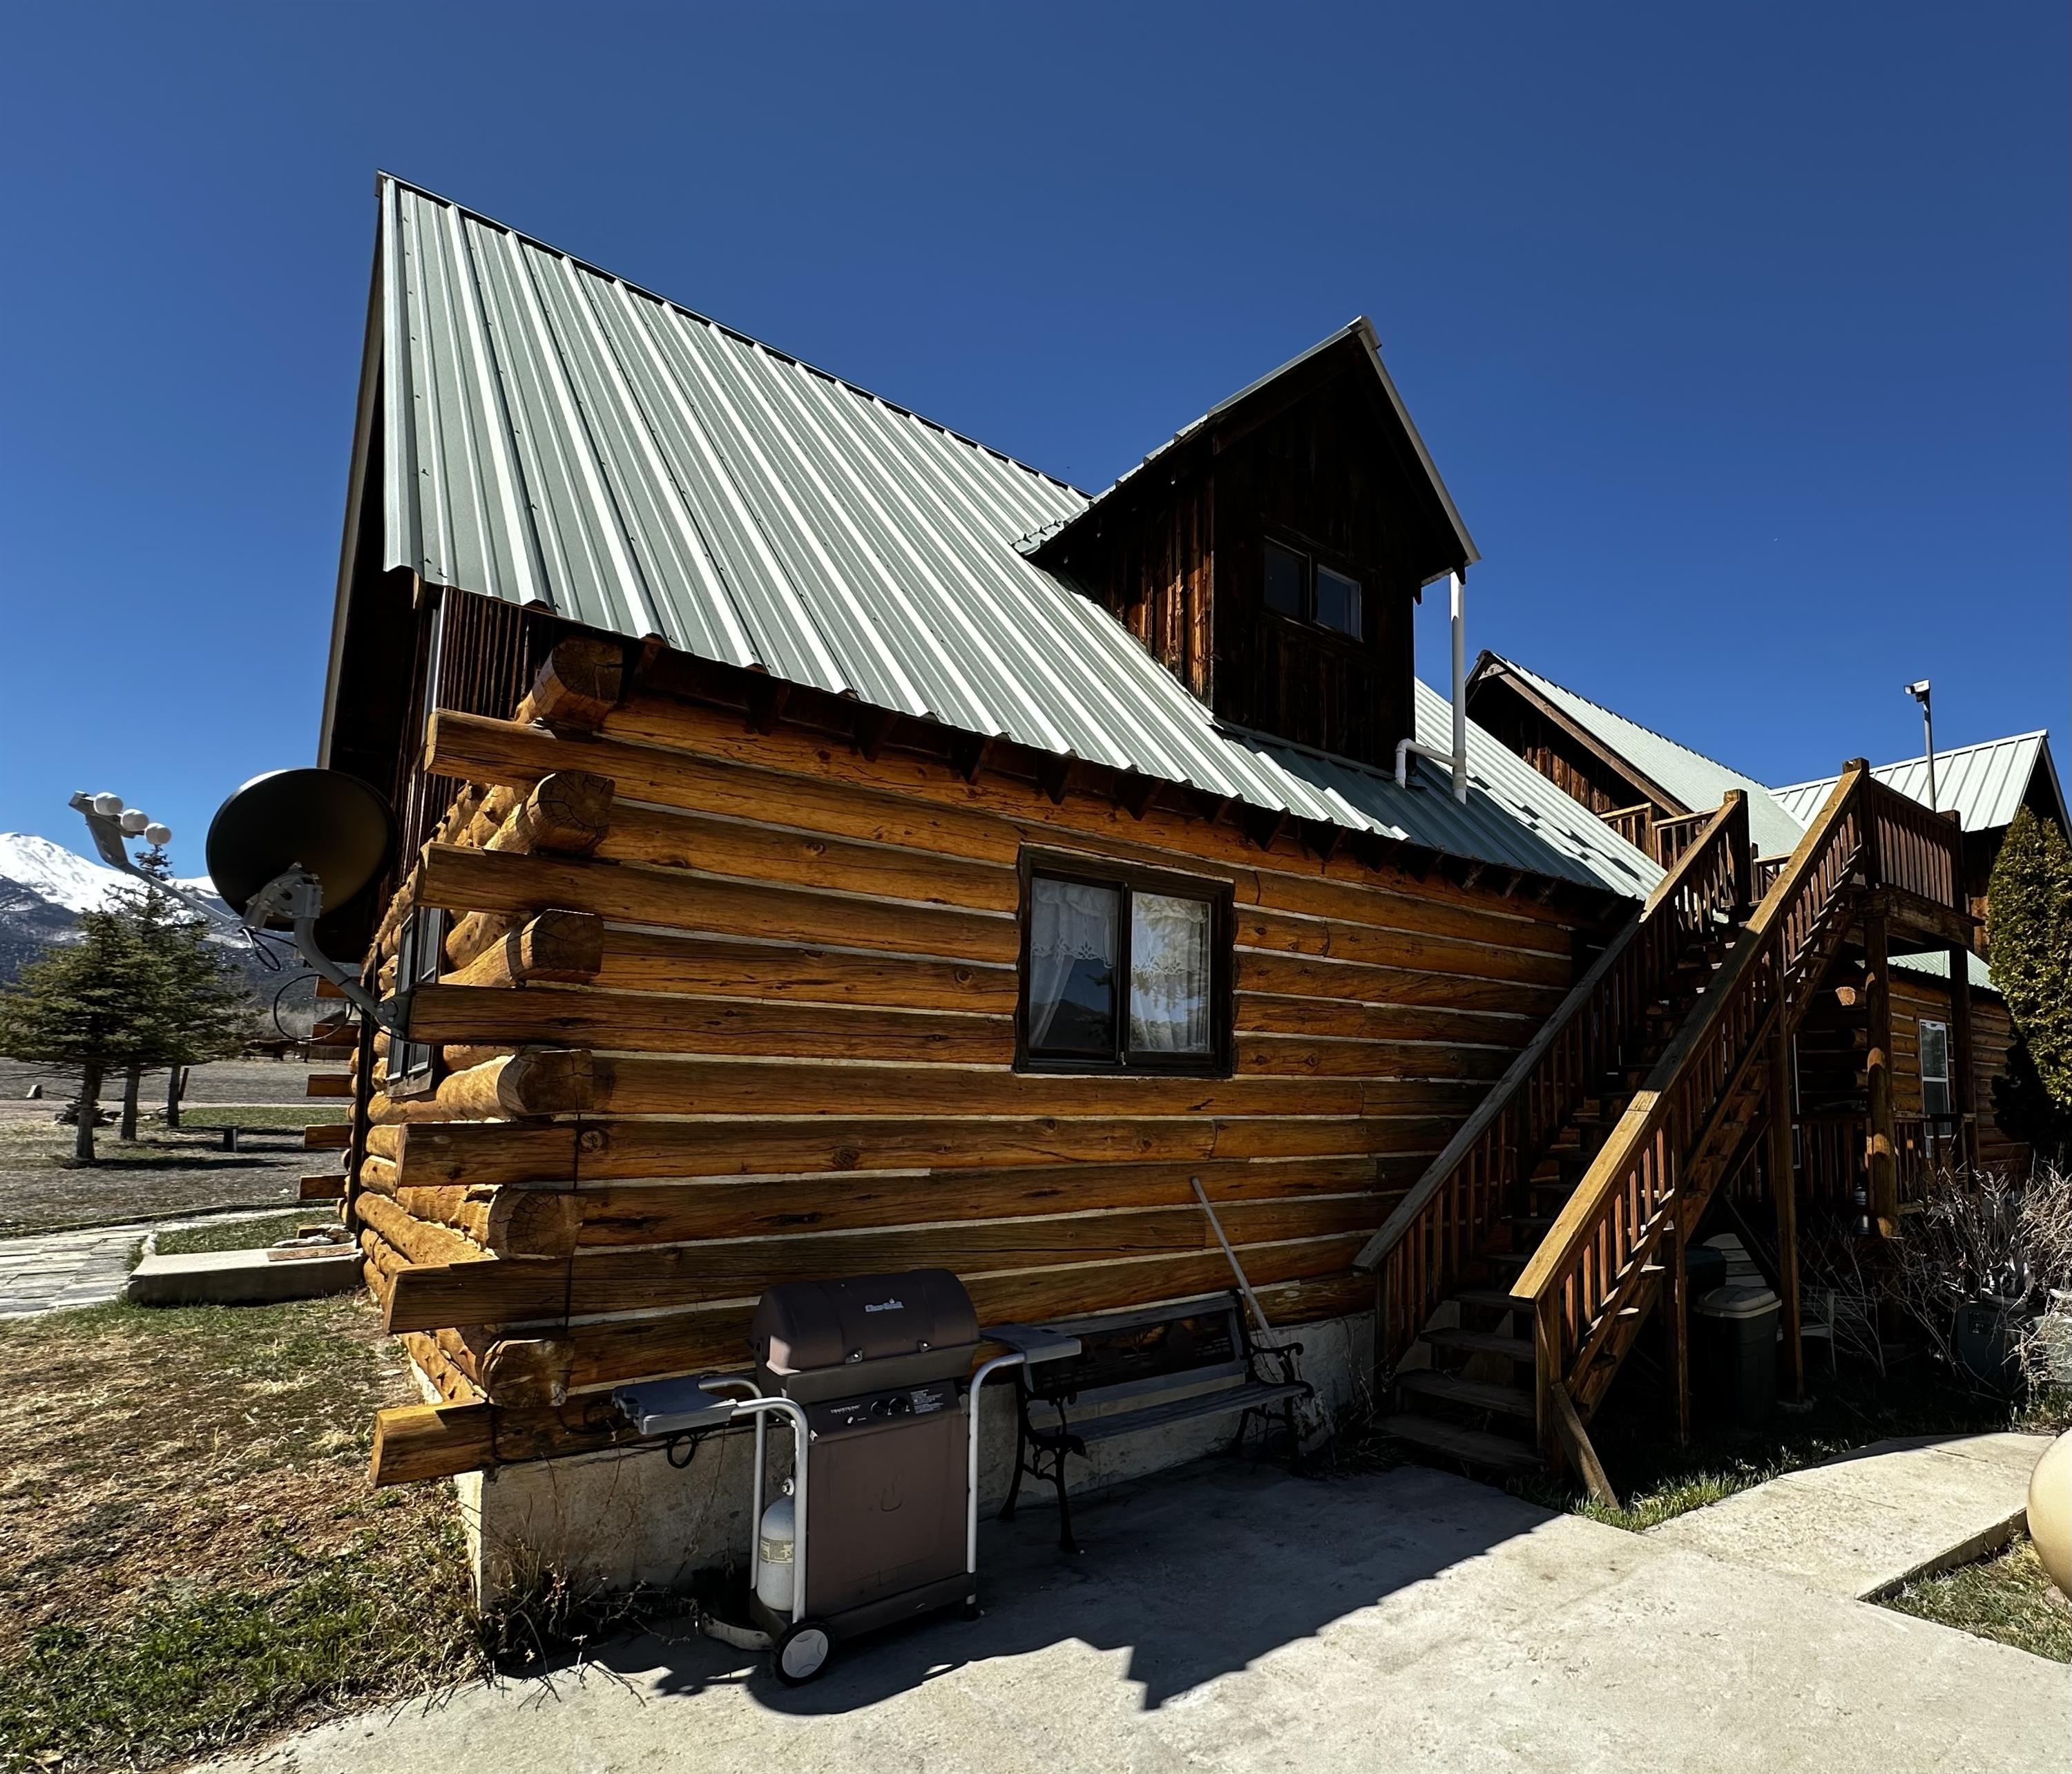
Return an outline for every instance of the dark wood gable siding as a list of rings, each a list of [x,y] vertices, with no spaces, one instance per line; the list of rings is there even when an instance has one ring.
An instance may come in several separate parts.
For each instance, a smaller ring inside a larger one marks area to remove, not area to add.
[[[1077,582],[1120,619],[1151,653],[1198,698],[1211,702],[1213,692],[1211,574],[1215,548],[1211,482],[1198,461],[1168,473],[1166,490],[1120,520],[1077,568]]]
[[[1418,591],[1408,487],[1401,465],[1378,445],[1377,391],[1343,375],[1240,437],[1219,438],[1215,467],[1217,610],[1215,710],[1232,722],[1368,762],[1391,764],[1397,741],[1413,731],[1412,608]],[[1263,603],[1264,541],[1279,540],[1359,580],[1363,587],[1365,634],[1358,640],[1269,611]]]
[[[1669,803],[1635,779],[1619,771],[1561,724],[1547,716],[1500,676],[1472,681],[1468,702],[1470,718],[1540,774],[1591,811],[1600,815],[1646,803],[1659,817],[1672,817],[1691,810]]]
[[[1161,664],[1228,721],[1373,764],[1392,764],[1397,741],[1414,730],[1412,606],[1433,562],[1457,559],[1458,541],[1435,520],[1432,494],[1361,346],[1351,343],[1248,396],[1121,484],[1035,557],[1116,615]],[[1272,538],[1360,582],[1364,631],[1358,639],[1269,611],[1264,605],[1264,542]]]

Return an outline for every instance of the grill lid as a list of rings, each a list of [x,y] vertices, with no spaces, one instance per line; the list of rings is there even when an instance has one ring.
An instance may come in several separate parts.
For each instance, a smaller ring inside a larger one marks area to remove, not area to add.
[[[750,1329],[750,1345],[760,1367],[779,1377],[814,1370],[839,1369],[850,1364],[972,1344],[979,1336],[975,1313],[966,1290],[954,1274],[944,1270],[923,1270],[820,1282],[787,1282],[772,1286],[762,1294]]]

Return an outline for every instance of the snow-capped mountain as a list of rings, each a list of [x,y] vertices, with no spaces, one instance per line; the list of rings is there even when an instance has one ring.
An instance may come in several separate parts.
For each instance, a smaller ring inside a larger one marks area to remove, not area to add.
[[[137,885],[134,879],[38,835],[0,832],[0,979],[9,978],[50,943],[71,941],[76,936],[78,914],[104,906],[113,888]],[[206,876],[179,879],[176,884],[215,899],[213,886]]]

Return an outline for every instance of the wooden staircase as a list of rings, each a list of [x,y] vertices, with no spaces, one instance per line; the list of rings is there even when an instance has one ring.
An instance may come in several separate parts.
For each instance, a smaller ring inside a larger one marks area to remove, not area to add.
[[[1811,828],[1753,909],[1745,801],[1732,795],[1686,847],[1639,914],[1614,941],[1358,1259],[1380,1278],[1378,1363],[1394,1393],[1386,1432],[1429,1455],[1498,1473],[1572,1463],[1608,1496],[1585,1430],[1651,1314],[1665,1299],[1680,1411],[1688,1412],[1680,1286],[1684,1241],[1762,1129],[1789,1125],[1786,1044],[1868,895],[1888,886],[1955,904],[1954,829],[1875,782],[1860,761],[1847,768]],[[1795,1323],[1795,1273],[1786,1276],[1788,1317]]]

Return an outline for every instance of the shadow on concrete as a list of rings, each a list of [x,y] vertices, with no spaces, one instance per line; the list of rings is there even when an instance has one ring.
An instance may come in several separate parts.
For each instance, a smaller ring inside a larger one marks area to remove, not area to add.
[[[1392,1593],[1431,1578],[1550,1520],[1547,1512],[1487,1487],[1420,1468],[1335,1480],[1296,1479],[1271,1467],[1209,1461],[1075,1504],[1074,1522],[1086,1550],[1076,1558],[1059,1551],[1050,1511],[1029,1509],[1015,1524],[985,1523],[980,1541],[981,1619],[967,1622],[952,1611],[841,1644],[821,1677],[804,1688],[785,1687],[769,1671],[767,1657],[738,1652],[701,1637],[634,1639],[592,1661],[664,1694],[689,1694],[740,1685],[770,1710],[804,1718],[842,1714],[989,1660],[1022,1657],[1071,1640],[1121,1655],[1117,1678],[1140,1685],[1146,1710],[1259,1659]]]

